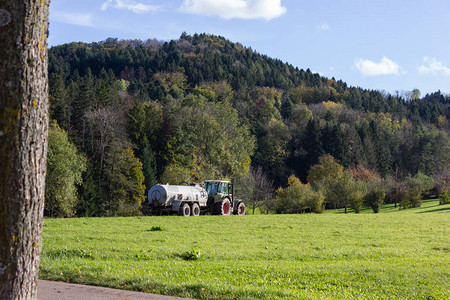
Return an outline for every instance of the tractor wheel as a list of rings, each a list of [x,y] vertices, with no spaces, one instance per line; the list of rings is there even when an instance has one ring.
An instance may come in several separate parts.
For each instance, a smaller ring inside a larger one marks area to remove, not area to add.
[[[200,208],[198,204],[197,203],[193,203],[190,208],[191,210],[191,215],[194,216],[199,216],[200,214]]]
[[[182,216],[190,216],[191,211],[190,207],[188,203],[184,203],[180,206],[179,215]]]
[[[215,214],[228,216],[229,214],[230,216],[231,208],[230,201],[227,199],[222,200],[222,201],[215,204]]]
[[[245,204],[242,202],[241,201],[238,205],[237,209],[236,214],[240,216],[245,215]]]

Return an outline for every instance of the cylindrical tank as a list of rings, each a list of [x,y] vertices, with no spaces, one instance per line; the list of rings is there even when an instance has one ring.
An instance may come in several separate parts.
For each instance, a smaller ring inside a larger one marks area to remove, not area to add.
[[[206,206],[207,202],[208,195],[205,189],[199,186],[189,186],[167,185],[162,185],[159,184],[152,186],[148,193],[149,203],[154,206],[163,206],[167,207],[172,205],[175,201],[192,202],[197,202],[201,206]]]

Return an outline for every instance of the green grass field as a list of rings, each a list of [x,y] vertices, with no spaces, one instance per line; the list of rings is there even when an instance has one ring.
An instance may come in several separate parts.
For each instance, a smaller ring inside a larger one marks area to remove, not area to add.
[[[342,214],[341,210],[327,212],[323,214],[232,216],[228,217],[206,216],[182,218],[176,216],[113,218],[46,219],[44,225],[44,241],[41,262],[40,278],[90,284],[192,298],[211,299],[338,299],[346,298],[375,299],[450,299],[450,205],[438,206],[436,201],[425,201],[421,208],[400,211],[387,204],[380,214],[369,214],[369,209],[360,214]]]

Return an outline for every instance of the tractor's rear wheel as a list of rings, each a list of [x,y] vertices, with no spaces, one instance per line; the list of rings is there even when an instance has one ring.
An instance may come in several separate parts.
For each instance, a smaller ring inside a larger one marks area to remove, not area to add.
[[[236,214],[240,216],[245,215],[245,204],[242,202],[241,201],[238,205],[236,212]]]
[[[229,200],[227,199],[223,199],[222,201],[215,204],[215,214],[220,215],[226,215],[224,216],[230,215],[231,209],[231,205]]]
[[[188,203],[183,203],[180,208],[179,213],[180,216],[190,216],[191,212],[191,211],[190,207]]]
[[[194,216],[199,216],[200,214],[200,208],[198,204],[197,203],[193,203],[191,206],[191,215]]]

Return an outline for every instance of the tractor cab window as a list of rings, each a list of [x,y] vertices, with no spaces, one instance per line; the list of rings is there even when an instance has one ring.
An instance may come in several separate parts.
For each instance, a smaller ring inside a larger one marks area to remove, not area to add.
[[[222,193],[227,194],[228,194],[229,188],[229,184],[227,183],[221,183],[222,191]]]
[[[224,193],[224,184],[223,183],[219,183],[218,188],[218,193]]]
[[[226,182],[220,182],[218,185],[218,193],[228,194],[229,186],[228,188],[228,183]]]
[[[205,184],[205,188],[209,196],[210,195],[215,195],[218,193],[228,194],[229,192],[229,183],[227,182],[206,182]]]
[[[209,195],[213,195],[217,194],[218,190],[218,183],[216,182],[206,182],[205,187],[208,194]]]

